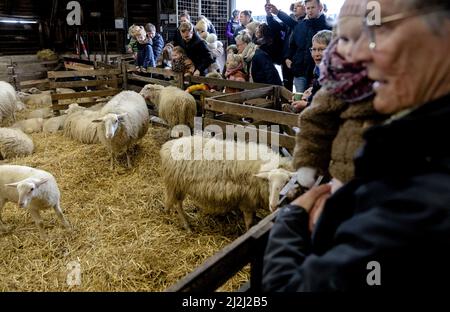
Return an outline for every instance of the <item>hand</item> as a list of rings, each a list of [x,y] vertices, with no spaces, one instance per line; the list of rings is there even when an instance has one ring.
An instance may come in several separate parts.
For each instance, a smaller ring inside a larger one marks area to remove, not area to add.
[[[200,76],[200,74],[199,70],[195,70],[195,73],[194,71],[193,76]]]
[[[275,15],[276,15],[280,12],[279,11],[275,5],[271,4],[266,4],[267,7],[269,7],[271,13]]]
[[[322,196],[331,194],[331,185],[327,184],[324,184],[317,187],[314,187],[303,194],[292,202],[291,203],[292,205],[296,205],[301,207],[303,208],[309,213],[315,205],[320,203],[319,200]]]
[[[308,88],[308,89],[304,91],[303,95],[303,99],[307,100],[311,95],[312,93],[312,87]]]
[[[264,9],[265,7],[266,14],[269,16],[271,16],[271,11],[270,4],[265,4]]]
[[[290,70],[292,63],[292,61],[290,59],[286,59],[285,61],[286,65]]]
[[[330,196],[330,194],[324,194],[318,198],[315,204],[309,213],[310,216],[309,221],[309,228],[310,232],[313,232],[315,225],[321,214],[325,205],[326,201]]]
[[[299,100],[301,101],[296,101],[292,102],[292,105],[297,112],[300,112],[307,106],[308,102],[304,100]]]

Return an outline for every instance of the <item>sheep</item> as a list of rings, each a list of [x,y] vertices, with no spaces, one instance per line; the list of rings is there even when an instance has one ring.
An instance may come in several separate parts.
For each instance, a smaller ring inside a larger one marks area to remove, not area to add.
[[[32,218],[39,230],[41,237],[46,238],[42,219],[40,215],[40,210],[51,207],[55,210],[58,218],[62,222],[66,229],[70,230],[71,226],[63,214],[60,205],[60,192],[58,188],[57,183],[53,175],[45,171],[25,166],[11,165],[0,165],[0,212],[6,202],[17,202],[20,208],[29,209]],[[0,230],[4,231],[8,228],[2,223],[0,214]]]
[[[52,104],[51,95],[51,91],[42,91],[42,93],[36,94],[28,94],[20,93],[19,95],[24,103],[28,106],[34,107],[43,106],[49,106]]]
[[[128,152],[136,143],[140,139],[147,133],[149,122],[149,115],[145,100],[141,95],[133,91],[122,91],[111,99],[100,111],[101,118],[93,121],[98,123],[98,133],[100,140],[109,150],[111,158],[110,163],[111,171],[114,167],[114,158],[119,155],[125,153],[127,158],[127,162],[128,168],[132,168]]]
[[[59,130],[62,130],[66,119],[67,117],[67,115],[60,115],[62,116],[53,117],[45,121],[43,125],[43,132],[46,133],[55,133]]]
[[[173,127],[180,124],[187,125],[192,129],[194,126],[194,118],[197,112],[196,102],[193,96],[182,90],[173,86],[165,87],[158,85],[147,84],[139,93],[147,100],[153,103],[158,109],[159,116],[168,123],[169,127]]]
[[[16,93],[14,87],[10,84],[4,81],[0,81],[0,125],[5,118],[11,118],[15,121],[16,120],[15,116],[15,112],[24,108],[24,105]]]
[[[191,231],[181,204],[187,194],[208,213],[224,213],[237,208],[243,212],[246,229],[250,229],[257,208],[269,208],[272,212],[276,209],[279,198],[279,192],[294,174],[289,160],[270,150],[267,145],[206,138],[199,135],[195,135],[172,140],[165,143],[160,150],[161,164],[161,170],[165,187],[165,203],[166,211],[175,208],[185,229]],[[251,151],[259,151],[251,161]],[[231,150],[233,159],[227,160],[227,156]],[[195,151],[201,151],[202,158],[196,157],[200,155]],[[180,152],[180,147],[184,148]]]
[[[44,107],[46,108],[37,109],[32,111],[27,114],[27,118],[42,118],[44,119],[49,118],[53,116],[53,112],[51,108],[49,107]]]
[[[90,144],[99,143],[98,130],[96,124],[91,122],[101,116],[98,111],[92,111],[80,106],[71,104],[73,105],[69,105],[68,113],[63,125],[64,133],[63,131],[64,136],[71,138],[82,143]]]
[[[44,120],[43,118],[33,118],[29,119],[23,120],[17,122],[12,125],[12,128],[18,128],[22,130],[24,132],[28,134],[33,133],[38,133],[42,131]]]
[[[0,158],[4,159],[30,155],[34,152],[34,145],[32,139],[24,133],[19,129],[4,128],[0,128]]]

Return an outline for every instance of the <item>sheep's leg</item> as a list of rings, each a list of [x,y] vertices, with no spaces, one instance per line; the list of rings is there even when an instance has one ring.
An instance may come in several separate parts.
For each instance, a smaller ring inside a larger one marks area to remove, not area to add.
[[[247,231],[253,226],[254,222],[254,220],[255,212],[254,212],[250,210],[243,210],[241,209],[243,213],[244,217],[245,227],[246,225],[246,231]]]
[[[70,224],[65,217],[61,209],[59,202],[53,207],[57,216],[60,221],[69,232],[70,230],[71,232],[72,228]]]
[[[183,209],[182,205],[183,201],[178,201],[175,205],[177,211],[179,216],[179,218],[184,227],[187,231],[192,232],[191,228],[187,220],[187,217]]]
[[[127,162],[127,164],[128,168],[132,168],[131,163],[130,157],[128,153],[129,152],[126,152]]]
[[[112,152],[110,152],[110,169],[113,170],[114,168],[114,153]]]
[[[165,207],[167,211],[173,210],[174,206],[179,216],[179,218],[183,226],[186,230],[191,231],[191,229],[187,220],[187,217],[183,209],[182,204],[184,199],[182,195],[178,194],[176,194],[177,192],[170,185],[170,188],[166,188],[166,196]]]
[[[45,240],[46,238],[47,240],[47,236],[45,232],[42,219],[38,209],[34,208],[30,208],[30,213],[33,220],[38,228],[41,238]]]

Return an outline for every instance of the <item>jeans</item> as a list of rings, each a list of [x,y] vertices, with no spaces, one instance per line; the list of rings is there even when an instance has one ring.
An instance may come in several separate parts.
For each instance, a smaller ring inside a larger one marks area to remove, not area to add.
[[[295,88],[295,92],[301,92],[303,93],[307,88],[307,78],[303,76],[299,76],[301,77],[294,77],[293,81]]]
[[[139,50],[138,49],[138,53],[136,63],[137,66],[141,66],[145,68],[150,67],[155,67],[155,61],[152,46],[148,44],[149,45],[145,45],[143,49]]]

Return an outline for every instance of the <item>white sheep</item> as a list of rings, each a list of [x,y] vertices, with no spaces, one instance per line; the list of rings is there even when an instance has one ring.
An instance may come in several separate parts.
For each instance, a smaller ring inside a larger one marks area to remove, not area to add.
[[[55,133],[59,130],[62,130],[66,119],[67,117],[67,115],[60,115],[62,116],[53,117],[46,120],[43,125],[43,132],[46,133]]]
[[[4,159],[17,157],[31,155],[34,150],[34,145],[32,139],[24,133],[19,129],[4,128],[0,128],[0,158]]]
[[[92,122],[101,116],[99,111],[92,111],[80,106],[76,105],[69,105],[68,113],[63,125],[64,132],[64,136],[71,138],[82,143],[91,144],[99,142],[98,129],[97,125]]]
[[[29,119],[23,120],[17,122],[12,125],[12,128],[18,128],[22,130],[24,132],[28,134],[33,133],[38,133],[42,131],[44,120],[43,118],[33,118]]]
[[[50,91],[42,91],[42,93],[36,94],[31,94],[19,93],[19,96],[24,103],[28,106],[32,107],[45,106],[49,106],[52,104],[51,97],[51,93],[52,91],[48,90]]]
[[[53,116],[53,112],[51,108],[50,107],[46,107],[44,108],[36,109],[32,111],[27,114],[27,118],[42,118],[44,119],[49,118]]]
[[[15,112],[24,108],[24,105],[18,96],[13,86],[6,82],[0,80],[0,124],[2,124],[3,119],[12,118],[15,122]]]
[[[149,123],[149,115],[146,103],[143,97],[139,94],[133,91],[122,91],[111,99],[100,111],[100,118],[93,121],[99,123],[98,133],[100,140],[109,150],[111,158],[110,163],[112,170],[114,167],[114,158],[119,155],[125,153],[127,158],[127,164],[130,169],[131,165],[130,159],[128,151],[147,133]]]
[[[240,209],[243,213],[247,231],[253,223],[254,212],[259,208],[268,208],[273,212],[276,208],[282,187],[289,181],[293,174],[290,160],[282,157],[263,144],[237,142],[204,137],[196,135],[176,139],[165,143],[160,151],[162,165],[161,170],[165,186],[166,196],[165,203],[166,209],[176,209],[183,225],[186,229],[190,230],[182,205],[184,198],[188,195],[208,213],[224,213],[234,209]],[[227,160],[227,153],[231,153],[233,159]]]
[[[177,125],[187,125],[192,129],[194,126],[194,118],[197,112],[196,101],[192,95],[178,88],[172,86],[166,87],[159,85],[147,84],[139,93],[147,100],[153,103],[156,107],[158,111],[159,117],[166,121],[171,128]]]
[[[72,228],[64,216],[60,206],[60,193],[55,178],[49,173],[45,171],[25,166],[11,165],[0,165],[0,212],[6,202],[17,202],[20,208],[29,209],[31,216],[38,228],[42,238],[46,238],[42,219],[40,215],[40,210],[50,207],[54,209],[59,219],[68,230]],[[8,230],[1,220],[0,214],[0,231]]]

